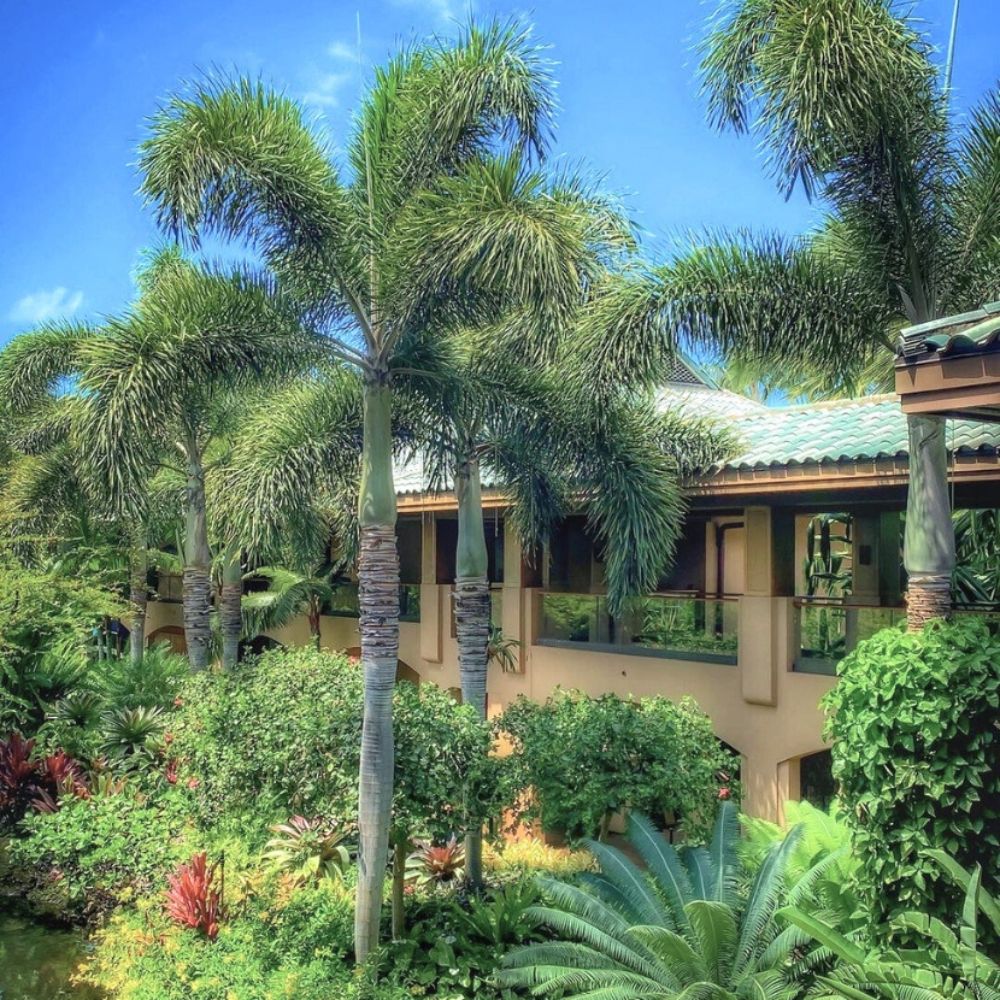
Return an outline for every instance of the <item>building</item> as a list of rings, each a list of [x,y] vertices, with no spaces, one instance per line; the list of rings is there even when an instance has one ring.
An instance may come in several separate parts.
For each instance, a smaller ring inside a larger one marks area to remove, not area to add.
[[[713,721],[717,735],[741,755],[745,809],[777,819],[785,800],[806,797],[823,802],[833,792],[819,700],[834,683],[836,662],[860,639],[902,618],[905,585],[900,572],[900,516],[905,507],[907,476],[907,421],[895,395],[799,406],[768,407],[713,387],[692,365],[679,364],[662,394],[663,405],[687,406],[701,414],[711,412],[738,428],[743,452],[688,484],[690,510],[673,568],[657,590],[620,620],[609,617],[603,595],[601,556],[581,516],[566,519],[541,557],[529,561],[505,523],[502,491],[486,486],[484,500],[494,618],[506,637],[518,640],[515,671],[490,666],[489,709],[496,713],[520,694],[540,700],[560,685],[595,694],[693,696]],[[397,472],[402,593],[400,676],[458,690],[459,678],[450,594],[455,572],[456,507],[453,495],[426,493],[419,464]],[[955,508],[1000,507],[1000,424],[966,419],[952,399],[940,412],[949,413],[950,474]],[[356,594],[347,586],[322,621],[322,644],[328,648],[357,649]],[[149,607],[148,639],[182,638],[180,604],[162,599]],[[269,637],[282,644],[309,642],[304,618]],[[982,387],[974,398],[977,416],[986,416]],[[936,327],[934,335],[944,346],[953,342]],[[900,358],[903,380],[913,352]],[[991,400],[1000,403],[994,382]]]

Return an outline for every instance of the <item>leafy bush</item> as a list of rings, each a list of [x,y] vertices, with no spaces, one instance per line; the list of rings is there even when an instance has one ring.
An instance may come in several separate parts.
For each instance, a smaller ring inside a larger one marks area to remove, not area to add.
[[[744,901],[739,894],[738,827],[735,808],[728,802],[721,806],[710,847],[688,847],[678,853],[645,817],[633,812],[629,825],[629,841],[644,863],[642,870],[620,851],[598,843],[589,843],[600,865],[601,875],[582,875],[579,885],[548,879],[539,880],[546,902],[527,911],[529,920],[555,933],[561,941],[526,945],[507,954],[499,983],[517,989],[530,987],[534,996],[631,998],[676,996],[792,1000],[799,988],[782,975],[794,951],[795,939],[781,937],[773,912],[785,898],[786,863],[802,831],[794,830],[771,848]]]
[[[226,905],[234,913],[220,928],[215,942],[173,923],[163,911],[162,897],[142,900],[135,910],[119,911],[95,936],[95,951],[83,971],[84,980],[104,990],[111,1000],[189,1000],[193,995],[206,1000],[231,1000],[236,997],[258,1000],[331,1000],[405,1000],[412,995],[393,986],[374,986],[366,978],[357,976],[348,965],[353,929],[353,898],[346,888],[328,880],[291,888],[280,879],[270,879],[243,900]]]
[[[933,623],[917,634],[888,629],[859,645],[841,664],[839,684],[826,696],[827,735],[833,742],[833,768],[860,867],[858,875],[862,898],[876,924],[904,910],[919,909],[938,917],[954,911],[955,892],[925,852],[929,848],[944,850],[965,868],[982,861],[984,884],[995,884],[1000,872],[1000,741],[995,730],[1000,702],[1000,638],[981,621],[969,618],[949,623]]]
[[[180,791],[172,791],[153,800],[127,789],[120,794],[85,798],[65,798],[58,812],[52,815],[28,814],[21,826],[26,835],[8,842],[8,878],[17,881],[7,888],[24,896],[37,911],[57,917],[80,920],[97,918],[107,912],[120,898],[147,893],[164,885],[167,873],[191,852],[186,840],[189,805]]]
[[[541,873],[559,876],[568,876],[592,869],[594,865],[593,855],[584,850],[575,850],[547,845],[544,841],[533,837],[520,837],[505,842],[497,847],[484,844],[484,865],[486,869],[501,875],[509,874],[526,875]]]
[[[471,897],[463,907],[456,898],[437,895],[418,901],[409,911],[410,926],[404,938],[391,944],[388,949],[387,962],[393,976],[409,984],[412,996],[426,994],[448,997],[466,997],[470,1000],[512,996],[509,991],[494,988],[493,981],[503,954],[510,949],[538,939],[534,925],[527,917],[529,909],[540,901],[538,893],[531,882],[517,882],[502,888],[488,890],[482,898]]]
[[[203,674],[190,677],[181,694],[183,707],[177,718],[171,750],[198,781],[197,796],[199,819],[208,826],[225,817],[251,816],[262,839],[271,823],[292,813],[342,822],[354,819],[357,808],[357,780],[363,704],[362,676],[357,664],[344,656],[299,649],[270,651],[233,674]],[[466,816],[499,809],[497,761],[489,759],[490,728],[436,686],[400,684],[394,695],[396,762],[393,822],[397,839],[421,834],[443,839],[462,827]]]
[[[572,838],[602,834],[613,812],[633,808],[661,819],[679,819],[689,840],[702,840],[711,828],[722,787],[729,789],[738,762],[719,744],[708,719],[689,698],[677,703],[658,697],[632,701],[609,695],[593,698],[582,693],[559,691],[541,705],[520,698],[498,719],[497,728],[511,740],[513,753],[509,760],[514,786],[528,806],[520,818],[531,819],[539,815],[545,831],[561,830]],[[526,800],[527,790],[533,790],[535,796]]]
[[[106,617],[124,614],[126,608],[108,592],[80,580],[61,575],[27,570],[6,560],[0,568],[0,730],[16,728],[31,733],[43,719],[46,705],[58,699],[74,688],[88,672],[93,643],[92,631]]]

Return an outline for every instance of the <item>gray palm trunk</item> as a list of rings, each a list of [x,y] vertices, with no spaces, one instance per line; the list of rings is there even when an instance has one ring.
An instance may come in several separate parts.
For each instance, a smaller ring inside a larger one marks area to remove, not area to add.
[[[187,448],[187,468],[183,581],[183,622],[188,655],[192,670],[203,671],[209,664],[211,641],[211,576],[210,572],[211,552],[208,544],[204,470],[197,447],[192,441]]]
[[[137,543],[133,548],[130,564],[130,576],[129,599],[132,606],[132,614],[130,632],[130,659],[133,664],[138,664],[143,658],[145,647],[145,627],[147,611],[147,560],[145,544]]]
[[[230,548],[225,555],[222,571],[222,581],[219,599],[219,621],[222,638],[222,665],[224,670],[232,670],[237,666],[239,655],[239,644],[242,633],[242,611],[241,606],[243,585],[240,552],[238,548]]]
[[[945,421],[942,417],[908,416],[909,449],[909,475],[904,542],[904,564],[908,577],[907,604],[907,624],[910,631],[920,630],[929,620],[947,618],[951,610],[951,584],[955,563],[955,543],[948,484],[947,451]]]
[[[482,505],[481,480],[478,458],[471,457],[461,462],[456,475],[456,493],[458,509],[458,529],[454,607],[462,699],[464,704],[472,705],[480,719],[486,717],[486,706],[490,613],[491,609],[488,576],[488,563]],[[482,836],[479,827],[473,826],[466,833],[466,872],[469,883],[476,888],[482,882]]]
[[[359,782],[359,836],[358,883],[355,913],[355,952],[358,963],[364,963],[377,947],[391,820],[394,768],[394,744],[392,700],[398,661],[399,629],[399,563],[396,539],[396,502],[392,463],[391,391],[383,379],[365,385],[362,471],[359,500],[360,546],[358,563],[361,658],[364,677],[364,709]]]

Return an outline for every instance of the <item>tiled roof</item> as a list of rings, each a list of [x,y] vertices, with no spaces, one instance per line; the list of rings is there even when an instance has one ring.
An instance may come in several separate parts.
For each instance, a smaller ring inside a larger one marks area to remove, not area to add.
[[[782,407],[764,407],[743,416],[736,429],[744,444],[743,451],[715,469],[757,469],[813,463],[829,463],[870,460],[880,458],[906,458],[908,451],[907,421],[895,396],[874,396],[866,398]],[[961,454],[997,454],[1000,450],[1000,425],[955,418],[947,423],[947,442],[949,449]]]
[[[944,356],[1000,350],[1000,302],[994,302],[968,313],[947,317],[901,330],[898,354],[907,361],[930,355]]]
[[[707,471],[763,469],[814,463],[842,463],[887,458],[906,459],[908,452],[907,420],[895,396],[889,395],[779,407],[769,406],[731,392],[700,385],[670,383],[657,393],[657,404],[662,407],[677,407],[694,416],[710,416],[733,428],[743,445],[738,455]],[[949,419],[947,426],[947,447],[959,454],[1000,455],[1000,423],[987,423],[973,420]],[[428,491],[429,478],[420,455],[407,463],[397,462],[394,474],[398,494],[416,494]],[[499,486],[484,470],[483,487]]]

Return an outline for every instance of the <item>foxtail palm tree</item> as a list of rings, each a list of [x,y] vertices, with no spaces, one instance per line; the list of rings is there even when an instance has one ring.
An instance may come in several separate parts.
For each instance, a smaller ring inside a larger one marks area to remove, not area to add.
[[[258,84],[243,81],[199,87],[192,96],[176,96],[155,116],[140,155],[144,192],[166,228],[193,241],[208,230],[235,239],[250,239],[327,332],[332,353],[360,373],[363,383],[363,439],[358,513],[361,647],[366,686],[360,780],[360,847],[355,942],[357,959],[363,963],[377,943],[392,794],[393,748],[391,696],[398,654],[398,559],[395,540],[396,502],[392,474],[393,381],[435,368],[436,348],[450,324],[466,316],[468,283],[502,286],[555,313],[577,299],[581,278],[571,256],[586,235],[564,228],[570,243],[541,239],[539,222],[561,215],[564,201],[520,198],[526,177],[519,165],[528,153],[543,154],[551,120],[552,98],[546,67],[526,32],[511,24],[468,28],[455,43],[436,43],[406,50],[377,71],[347,143],[347,170],[332,162],[293,101]],[[439,219],[425,209],[428,193],[445,193],[451,212]]]
[[[243,410],[239,394],[301,364],[306,341],[294,313],[283,306],[270,281],[245,272],[217,273],[194,266],[172,249],[158,255],[146,273],[140,299],[126,317],[110,321],[99,335],[84,342],[79,383],[88,407],[94,445],[89,459],[118,509],[141,512],[146,487],[160,468],[170,467],[185,480],[184,527],[182,539],[184,627],[192,669],[205,669],[210,656],[211,556],[205,474],[222,450],[220,442]]]
[[[814,391],[820,375],[828,390],[855,392],[890,384],[898,329],[969,309],[1000,295],[1000,96],[994,88],[961,124],[946,105],[931,59],[931,48],[912,18],[886,0],[728,0],[721,6],[705,42],[702,67],[711,123],[739,133],[755,130],[769,156],[769,166],[786,195],[799,184],[827,213],[819,229],[799,238],[739,231],[712,235],[665,266],[638,277],[610,308],[660,310],[646,346],[654,353],[664,330],[698,338],[774,371],[810,376]],[[950,612],[949,585],[955,557],[949,510],[944,419],[936,416],[911,416],[905,558],[909,575],[908,620],[912,629]],[[633,355],[639,348],[634,340],[618,346]]]

